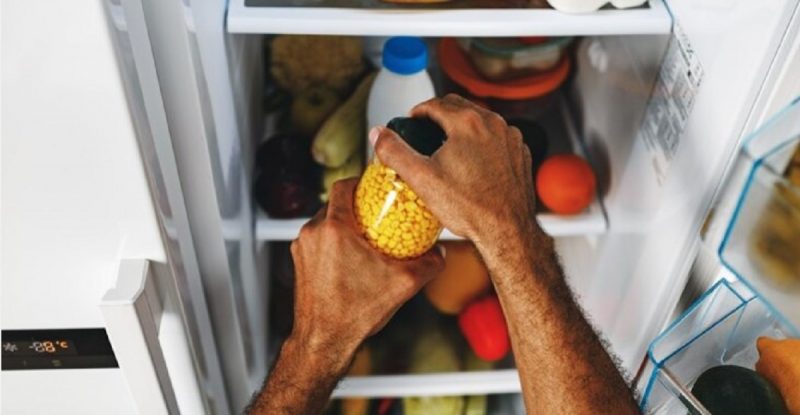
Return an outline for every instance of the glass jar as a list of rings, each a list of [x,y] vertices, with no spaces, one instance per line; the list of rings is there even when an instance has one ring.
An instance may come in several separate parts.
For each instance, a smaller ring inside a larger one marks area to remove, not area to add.
[[[442,226],[412,189],[399,176],[394,170],[382,164],[376,155],[363,173],[356,190],[354,204],[358,223],[365,237],[374,248],[385,254],[398,259],[405,259],[417,257],[429,250],[436,242],[442,230]],[[444,140],[444,132],[432,121],[422,118],[402,118],[398,117],[390,121],[387,127],[395,131],[414,149],[424,155],[429,156],[439,148]]]
[[[539,74],[553,69],[561,62],[565,52],[571,41],[571,37],[523,37],[521,38],[458,38],[457,42],[460,48],[466,53],[474,67],[484,79],[491,81],[502,81]]]
[[[443,84],[444,92],[456,93],[497,113],[506,118],[521,118],[536,119],[547,112],[556,101],[556,93],[566,80],[571,68],[571,61],[568,55],[564,55],[552,68],[546,71],[522,77],[500,81],[487,79],[478,72],[464,51],[460,48],[454,38],[444,38],[439,42],[438,51],[439,64],[444,74]]]

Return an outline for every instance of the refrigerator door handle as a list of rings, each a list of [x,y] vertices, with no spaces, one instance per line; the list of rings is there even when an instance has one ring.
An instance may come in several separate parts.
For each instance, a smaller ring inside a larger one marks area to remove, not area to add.
[[[175,297],[168,292],[161,294],[150,261],[143,259],[124,259],[120,263],[115,287],[107,291],[103,297],[100,306],[106,325],[106,330],[120,368],[140,414],[154,414],[205,413],[182,319],[174,302]],[[169,358],[165,360],[165,351]]]

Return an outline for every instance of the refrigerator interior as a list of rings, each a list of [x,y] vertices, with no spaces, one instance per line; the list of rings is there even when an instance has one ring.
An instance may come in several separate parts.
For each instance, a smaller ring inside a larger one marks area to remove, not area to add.
[[[156,148],[157,158],[146,167],[179,180],[183,203],[174,213],[180,220],[165,222],[166,234],[193,246],[192,252],[179,255],[184,264],[194,261],[197,274],[177,281],[190,333],[198,343],[194,350],[211,407],[239,412],[262,382],[286,328],[290,307],[270,300],[280,296],[276,267],[286,260],[285,243],[295,237],[304,220],[278,220],[265,216],[251,196],[256,148],[275,131],[276,122],[265,114],[264,90],[270,88],[264,44],[274,33],[382,36],[401,33],[425,36],[432,45],[442,36],[506,35],[574,35],[571,75],[544,119],[554,149],[584,154],[593,165],[600,186],[598,202],[587,212],[570,219],[540,216],[543,227],[554,235],[567,278],[595,328],[601,332],[629,378],[637,374],[648,344],[668,320],[686,280],[686,275],[697,248],[696,234],[763,89],[769,89],[768,71],[793,21],[797,1],[773,0],[767,5],[693,5],[690,0],[656,1],[634,10],[604,10],[590,15],[569,15],[545,9],[519,10],[463,10],[417,14],[411,22],[404,13],[369,13],[361,10],[247,6],[244,1],[187,3],[179,2],[108,0],[110,19],[131,45],[138,89],[158,95],[167,131],[154,139],[173,143],[170,149]],[[464,373],[405,374],[387,369],[379,375],[346,378],[333,393],[337,397],[498,394],[519,392],[519,383],[511,361],[504,361],[495,368]],[[676,131],[649,131],[666,124],[650,118],[674,106],[679,91],[682,113],[665,116]],[[682,91],[664,90],[671,74],[698,69]],[[683,138],[681,143],[648,143],[648,134]],[[409,315],[425,310],[424,298],[412,300]],[[227,398],[219,400],[218,378],[222,377]],[[136,52],[151,52],[147,66]],[[742,62],[739,46],[747,47],[748,59]],[[151,130],[154,111],[145,102]],[[211,325],[212,339],[199,328]]]
[[[569,53],[575,68],[552,104],[538,119],[548,133],[550,147],[547,154],[574,153],[585,156],[592,162],[598,178],[600,197],[583,213],[571,217],[543,212],[537,216],[544,229],[556,237],[559,254],[572,287],[596,327],[604,331],[619,324],[644,324],[638,321],[620,322],[620,301],[607,293],[625,292],[634,277],[629,271],[597,275],[608,225],[603,200],[615,191],[615,170],[620,171],[628,164],[633,143],[668,41],[667,35],[630,36],[579,37],[574,39]],[[420,292],[392,321],[383,332],[368,342],[373,349],[382,350],[383,359],[377,356],[373,376],[346,378],[334,392],[335,397],[362,396],[370,397],[502,393],[518,391],[519,385],[511,356],[494,365],[454,376],[450,373],[409,374],[410,354],[418,337],[414,332],[425,328],[446,334],[454,343],[462,359],[469,349],[459,333],[455,318],[438,313]],[[270,360],[291,328],[292,275],[287,243],[295,238],[305,219],[272,219],[254,202],[256,252],[263,270],[258,275],[269,275],[269,323],[267,333]],[[428,66],[439,96],[445,93],[443,77],[435,55],[438,38],[426,38],[432,55]],[[280,131],[275,115],[266,113],[261,136],[251,140],[249,154],[254,154],[260,142]],[[626,370],[632,375],[638,369],[639,361],[625,361]],[[613,347],[628,340],[605,334]],[[442,239],[459,239],[445,230]],[[268,45],[271,37],[267,35],[258,39]],[[269,76],[266,65],[254,65],[260,68]],[[616,261],[617,265],[630,266],[624,261]],[[267,78],[265,87],[271,89]]]

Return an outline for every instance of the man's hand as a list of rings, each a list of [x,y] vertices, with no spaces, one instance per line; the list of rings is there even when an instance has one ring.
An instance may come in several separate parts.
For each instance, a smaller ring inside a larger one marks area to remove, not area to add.
[[[362,341],[382,328],[399,307],[420,290],[428,280],[440,272],[444,264],[438,249],[434,249],[418,258],[410,260],[396,260],[375,251],[359,233],[353,211],[353,193],[358,179],[350,179],[335,183],[329,205],[301,229],[299,238],[292,243],[291,249],[296,271],[295,320],[292,336],[304,339],[309,345],[330,352],[352,353]]]
[[[394,260],[375,251],[359,233],[353,211],[353,195],[357,179],[336,182],[331,192],[329,204],[301,229],[299,237],[292,244],[291,249],[295,267],[295,315],[292,333],[284,344],[277,362],[264,388],[251,404],[248,413],[255,414],[305,414],[321,412],[334,386],[347,369],[357,348],[365,338],[379,331],[388,321],[397,309],[421,289],[428,280],[440,272],[445,264],[437,248],[414,260]]]
[[[418,154],[393,132],[386,128],[377,129],[376,153],[382,162],[395,170],[424,201],[437,218],[452,232],[471,240],[480,247],[483,241],[495,238],[508,232],[527,231],[536,226],[531,154],[518,129],[507,125],[503,118],[456,95],[449,95],[442,99],[433,99],[417,105],[412,111],[411,116],[430,118],[441,126],[447,135],[446,143],[430,158]]]
[[[552,239],[541,231],[535,219],[535,201],[530,154],[517,128],[507,126],[500,116],[453,95],[440,99],[433,99],[416,106],[411,116],[427,116],[439,124],[447,134],[447,141],[429,158],[415,152],[392,132],[385,128],[377,130],[376,153],[382,162],[395,170],[419,196],[442,223],[453,232],[473,241],[487,266],[505,314],[528,413],[602,413],[627,414],[639,412],[635,401],[609,355],[574,301],[559,264]]]

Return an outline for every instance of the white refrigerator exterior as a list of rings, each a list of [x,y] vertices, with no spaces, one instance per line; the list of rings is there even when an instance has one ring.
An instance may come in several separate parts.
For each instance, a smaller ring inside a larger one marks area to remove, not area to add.
[[[104,292],[114,285],[120,258],[147,258],[164,263],[166,258],[143,166],[101,4],[97,2],[46,2],[4,1],[2,8],[2,244],[2,329],[49,329],[105,327],[98,303]],[[2,414],[78,413],[85,414],[131,414],[138,413],[120,369],[64,369],[2,371]]]
[[[3,370],[0,412],[11,414],[69,413],[80,414],[121,414],[154,413],[137,398],[135,378],[125,368],[125,364],[143,364],[152,359],[151,350],[161,350],[166,359],[160,369],[169,375],[171,386],[172,413],[200,413],[206,411],[198,388],[195,361],[186,338],[185,319],[175,293],[175,276],[191,264],[171,260],[176,244],[168,237],[162,239],[163,218],[157,218],[155,189],[159,188],[145,170],[146,151],[131,102],[127,99],[118,64],[106,14],[101,2],[64,3],[46,0],[34,5],[19,1],[3,2],[2,27],[2,261],[2,330],[46,330],[102,328],[123,333],[123,338],[110,338],[117,355],[131,344],[132,337],[138,321],[112,325],[99,306],[106,292],[135,283],[136,274],[122,272],[127,261],[150,264],[150,305],[160,305],[151,314],[150,351],[138,351],[119,368]],[[105,298],[123,306],[128,299],[120,295]],[[180,215],[179,207],[174,205],[170,218]],[[163,385],[156,381],[151,386],[160,389]]]

